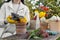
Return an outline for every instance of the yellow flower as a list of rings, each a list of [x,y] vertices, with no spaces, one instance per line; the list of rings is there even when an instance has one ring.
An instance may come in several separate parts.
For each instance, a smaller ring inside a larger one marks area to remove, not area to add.
[[[40,18],[45,17],[46,12],[40,12],[39,15]]]
[[[35,10],[35,12],[38,12],[38,10]]]
[[[34,12],[35,14],[39,16],[39,11],[36,9]]]
[[[33,12],[38,13],[39,13],[39,11],[37,9]]]

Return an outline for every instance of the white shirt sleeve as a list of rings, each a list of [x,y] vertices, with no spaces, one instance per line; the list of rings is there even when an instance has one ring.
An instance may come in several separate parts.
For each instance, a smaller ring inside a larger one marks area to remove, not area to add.
[[[6,11],[5,8],[5,4],[3,4],[0,10],[0,25],[3,25],[4,23],[5,11]]]
[[[26,7],[26,15],[25,15],[27,19],[28,25],[29,27],[30,23],[30,13],[28,7]]]

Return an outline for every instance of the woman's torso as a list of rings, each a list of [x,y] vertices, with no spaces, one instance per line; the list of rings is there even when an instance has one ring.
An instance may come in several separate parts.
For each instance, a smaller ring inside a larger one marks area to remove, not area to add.
[[[5,15],[6,19],[10,14],[11,16],[11,13],[15,13],[20,15],[21,16],[25,16],[26,12],[26,6],[21,3],[19,4],[14,4],[11,2],[7,3],[5,3]],[[14,6],[15,6],[15,7],[14,8]]]

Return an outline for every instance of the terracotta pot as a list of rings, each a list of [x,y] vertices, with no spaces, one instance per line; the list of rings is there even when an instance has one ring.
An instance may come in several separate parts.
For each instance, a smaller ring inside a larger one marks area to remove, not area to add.
[[[45,30],[49,29],[48,28],[48,23],[44,22],[40,22],[40,29]]]
[[[36,20],[31,20],[30,23],[30,29],[34,30],[35,29],[36,29],[35,25],[36,27]]]
[[[26,32],[26,24],[22,23],[16,23],[16,34],[25,34]]]
[[[26,33],[26,29],[16,29],[16,34],[25,34]]]
[[[26,28],[26,25],[22,26],[16,26],[16,28],[20,29],[20,28],[24,29],[22,28]]]
[[[27,24],[24,23],[16,23],[16,26],[23,26]]]
[[[49,29],[52,31],[59,32],[60,34],[60,21],[56,22],[51,22],[50,20],[48,27],[49,25]]]

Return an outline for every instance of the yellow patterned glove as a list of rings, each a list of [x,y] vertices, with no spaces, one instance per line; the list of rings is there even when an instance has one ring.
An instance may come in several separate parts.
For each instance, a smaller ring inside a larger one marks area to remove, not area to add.
[[[7,22],[13,24],[15,24],[16,21],[12,19],[12,16],[8,16],[7,18]]]
[[[20,18],[20,22],[23,23],[27,23],[27,20],[25,16],[24,18]]]

